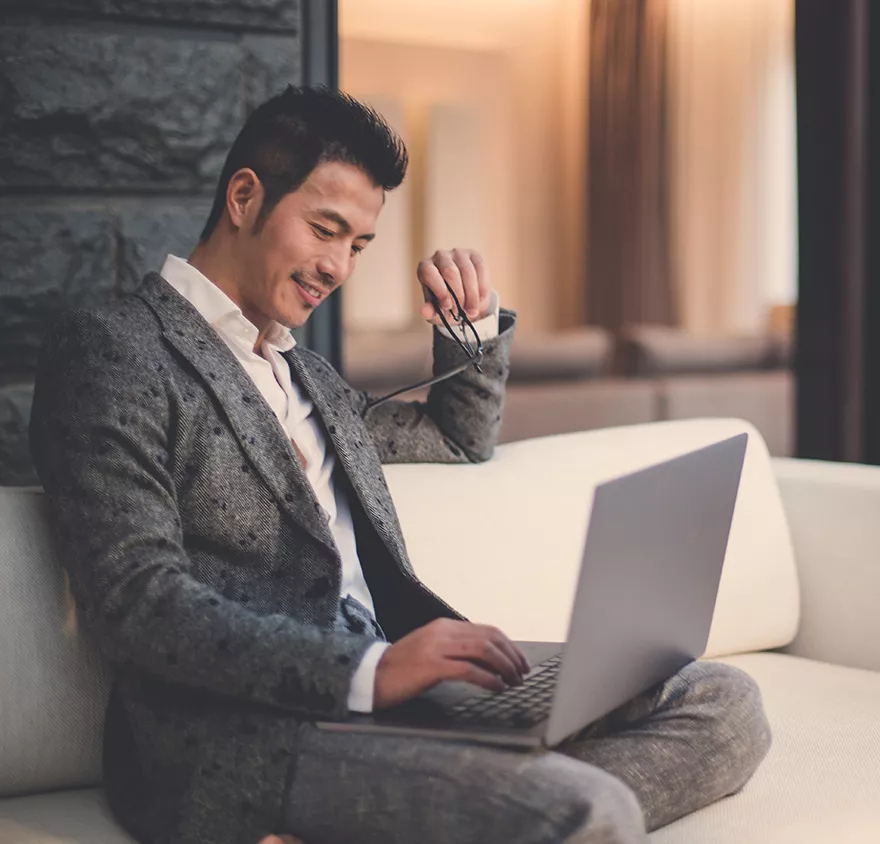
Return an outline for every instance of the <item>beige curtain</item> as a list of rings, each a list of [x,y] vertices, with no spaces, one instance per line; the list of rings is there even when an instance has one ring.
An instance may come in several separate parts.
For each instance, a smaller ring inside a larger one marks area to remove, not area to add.
[[[589,114],[589,283],[587,293],[587,320],[617,332],[632,323],[676,323],[676,305],[669,272],[670,222],[669,214],[666,80],[667,0],[592,0],[590,29]]]
[[[792,303],[796,295],[796,177],[794,79],[794,0],[664,0],[668,14],[669,76],[670,183],[672,210],[672,265],[682,323],[688,329],[703,333],[760,331],[766,327],[771,305]]]

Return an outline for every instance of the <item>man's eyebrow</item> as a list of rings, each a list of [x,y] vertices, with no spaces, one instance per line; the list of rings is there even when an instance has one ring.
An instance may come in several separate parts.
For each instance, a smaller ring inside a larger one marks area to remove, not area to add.
[[[340,214],[332,209],[318,209],[316,213],[325,219],[338,225],[342,234],[349,235],[352,233],[352,228],[350,223]],[[355,239],[361,239],[369,241],[374,240],[375,234],[368,234],[357,235]]]

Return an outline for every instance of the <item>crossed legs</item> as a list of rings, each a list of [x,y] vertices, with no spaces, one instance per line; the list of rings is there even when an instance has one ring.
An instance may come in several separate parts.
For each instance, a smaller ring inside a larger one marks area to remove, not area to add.
[[[694,663],[667,681],[608,715],[553,752],[526,753],[431,739],[322,732],[307,724],[303,728],[287,805],[287,830],[310,844],[406,844],[413,841],[434,844],[645,844],[648,832],[739,790],[748,780],[770,747],[770,733],[755,682],[739,670],[717,663]]]

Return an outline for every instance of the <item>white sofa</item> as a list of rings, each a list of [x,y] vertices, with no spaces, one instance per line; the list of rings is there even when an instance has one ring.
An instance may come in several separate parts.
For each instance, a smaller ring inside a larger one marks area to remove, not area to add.
[[[565,636],[574,580],[594,483],[748,429],[751,436],[708,654],[739,666],[759,680],[775,735],[775,746],[745,791],[652,834],[652,844],[875,844],[880,841],[880,524],[880,468],[770,459],[761,437],[747,424],[733,420],[696,420],[586,432],[500,446],[493,461],[477,466],[390,466],[386,469],[415,567],[426,581],[472,618],[498,624],[516,638],[557,640]],[[48,544],[41,496],[36,492],[0,488],[0,844],[131,844],[110,820],[101,794],[100,735],[108,672],[77,631],[56,558]]]

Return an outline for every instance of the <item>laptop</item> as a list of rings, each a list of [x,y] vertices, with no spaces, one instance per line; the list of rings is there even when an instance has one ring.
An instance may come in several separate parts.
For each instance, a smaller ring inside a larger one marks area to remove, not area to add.
[[[324,730],[422,736],[525,749],[553,747],[620,705],[671,676],[705,652],[716,601],[747,445],[747,433],[596,486],[566,643],[519,643],[532,667],[523,684],[494,694],[465,683],[445,682],[405,704],[368,715],[352,714],[347,720],[317,723]]]

